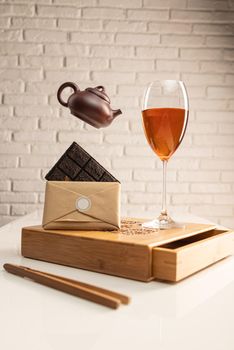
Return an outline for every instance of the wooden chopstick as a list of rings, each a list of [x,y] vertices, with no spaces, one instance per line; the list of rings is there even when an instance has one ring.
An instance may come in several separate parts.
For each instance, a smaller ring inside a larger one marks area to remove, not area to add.
[[[99,287],[89,284],[75,280],[60,276],[59,276],[45,272],[47,276],[56,277],[54,278],[58,277],[62,280],[73,284],[77,286],[81,286],[82,287],[87,288],[94,291],[105,294],[120,300],[121,303],[126,305],[130,303],[130,297],[126,296],[126,295],[109,290]],[[34,271],[36,271],[35,269]]]
[[[127,296],[119,293],[95,286],[71,279],[66,278],[61,276],[55,275],[49,273],[36,270],[23,266],[15,265],[6,263],[3,267],[8,272],[22,277],[26,277],[36,282],[47,286],[67,293],[108,307],[115,309],[117,309],[121,303],[123,304],[127,304],[130,302],[130,298]]]

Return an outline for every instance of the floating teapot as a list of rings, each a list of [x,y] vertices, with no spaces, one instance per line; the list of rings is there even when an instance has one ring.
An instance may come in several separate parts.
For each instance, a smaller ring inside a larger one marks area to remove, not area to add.
[[[105,91],[104,86],[98,86],[94,88],[89,87],[82,91],[79,88],[75,83],[71,82],[66,82],[60,86],[57,93],[57,97],[60,104],[64,106],[69,108],[72,114],[87,123],[97,128],[105,127],[111,124],[111,123],[118,115],[122,114],[121,109],[112,110],[110,106],[110,100]],[[70,96],[66,102],[62,100],[61,96],[62,92],[66,87],[70,87],[75,91]]]

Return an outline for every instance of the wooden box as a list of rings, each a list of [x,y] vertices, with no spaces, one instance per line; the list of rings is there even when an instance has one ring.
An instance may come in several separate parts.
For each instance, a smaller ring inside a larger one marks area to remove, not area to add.
[[[110,232],[84,231],[45,230],[40,226],[26,227],[22,229],[22,255],[26,257],[84,269],[133,279],[143,281],[149,281],[155,279],[165,280],[175,282],[180,280],[234,253],[234,231],[216,229],[215,226],[200,224],[186,224],[185,227],[165,230],[150,230],[142,229],[140,219],[124,219],[120,230]]]

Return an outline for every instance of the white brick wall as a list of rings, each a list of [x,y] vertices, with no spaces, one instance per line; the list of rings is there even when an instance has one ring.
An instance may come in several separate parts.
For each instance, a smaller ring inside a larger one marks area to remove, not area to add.
[[[191,114],[186,136],[182,144],[168,165],[168,194],[169,208],[189,212],[215,220],[222,224],[234,227],[234,50],[234,0],[40,0],[0,0],[0,160],[0,225],[43,205],[43,176],[74,139],[79,143],[119,178],[123,185],[122,208],[125,215],[155,216],[160,210],[162,173],[160,162],[147,146],[141,127],[140,108],[145,84],[154,79],[173,78],[183,79],[187,86],[190,98]],[[71,116],[68,110],[59,105],[56,99],[56,91],[60,84],[69,80],[75,81],[82,88],[104,84],[111,96],[113,107],[122,108],[123,114],[108,128],[101,130],[93,129]]]

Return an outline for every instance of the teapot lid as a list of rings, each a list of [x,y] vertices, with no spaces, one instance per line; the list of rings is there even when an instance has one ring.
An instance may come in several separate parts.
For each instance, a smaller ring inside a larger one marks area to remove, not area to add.
[[[109,98],[105,92],[105,90],[103,86],[98,86],[94,88],[92,88],[90,87],[85,89],[85,90],[94,94],[106,101],[108,103],[110,103],[110,99]]]

